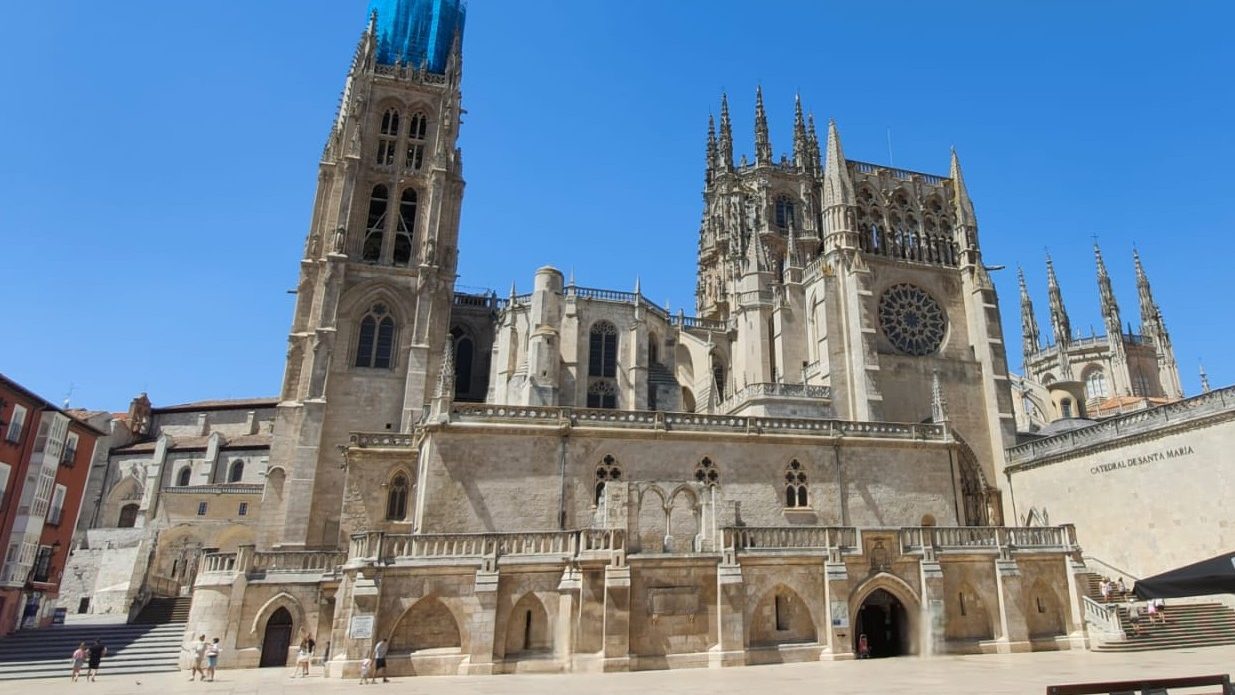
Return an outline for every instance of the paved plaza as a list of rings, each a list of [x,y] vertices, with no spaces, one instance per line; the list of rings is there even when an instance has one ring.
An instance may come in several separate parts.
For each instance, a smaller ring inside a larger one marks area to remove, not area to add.
[[[914,658],[779,665],[723,669],[695,669],[604,674],[524,675],[398,678],[385,685],[366,686],[382,691],[450,695],[511,695],[553,693],[557,695],[649,695],[668,693],[711,695],[718,692],[755,693],[912,693],[918,695],[970,693],[995,694],[1044,693],[1048,684],[1225,673],[1235,670],[1235,647],[1215,647],[1203,649],[1163,651],[1134,654],[1102,654],[1083,651],[1001,655]],[[358,681],[323,678],[317,666],[309,678],[290,678],[291,669],[254,669],[221,671],[214,683],[190,683],[185,673],[164,673],[139,676],[101,676],[96,683],[70,684],[67,677],[1,685],[0,692],[27,695],[59,695],[69,688],[104,695],[142,692],[160,695],[213,692],[241,695],[314,694],[356,691]]]

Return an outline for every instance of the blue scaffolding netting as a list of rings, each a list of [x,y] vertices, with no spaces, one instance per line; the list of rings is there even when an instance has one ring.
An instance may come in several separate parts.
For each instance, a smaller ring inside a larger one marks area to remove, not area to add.
[[[379,63],[388,65],[402,62],[418,68],[424,65],[431,73],[443,73],[456,33],[462,38],[466,12],[466,0],[370,0],[369,13],[376,12],[377,59]]]

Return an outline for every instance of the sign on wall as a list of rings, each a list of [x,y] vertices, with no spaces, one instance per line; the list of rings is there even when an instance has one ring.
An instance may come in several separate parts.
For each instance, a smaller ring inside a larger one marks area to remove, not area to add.
[[[351,620],[349,632],[349,637],[356,639],[368,639],[372,637],[373,633],[375,617],[372,615],[354,615]]]

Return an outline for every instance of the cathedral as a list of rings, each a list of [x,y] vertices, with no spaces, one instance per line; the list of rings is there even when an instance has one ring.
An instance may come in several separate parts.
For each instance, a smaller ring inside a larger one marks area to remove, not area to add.
[[[223,666],[284,665],[302,634],[322,645],[329,675],[354,675],[379,640],[387,640],[391,675],[635,670],[853,658],[860,647],[877,656],[1084,648],[1088,639],[1076,577],[1083,569],[1073,527],[1004,525],[1005,450],[1016,443],[1017,417],[996,292],[983,260],[977,219],[955,151],[946,175],[906,171],[847,158],[836,123],[821,128],[796,105],[791,157],[773,158],[762,92],[755,92],[754,159],[736,159],[727,97],[721,96],[719,124],[709,123],[694,316],[668,311],[640,293],[581,286],[552,267],[536,269],[528,294],[465,294],[454,289],[464,182],[459,138],[465,6],[461,0],[374,0],[325,147],[300,271],[281,393],[272,409],[264,471],[244,473],[252,533],[245,543],[205,553],[195,568],[188,633],[221,636]],[[1160,353],[1123,331],[1111,298],[1105,350],[1112,393],[1178,393]],[[1089,344],[1073,337],[1051,284],[1056,346],[1040,350],[1036,326],[1025,345],[1032,378],[1065,394],[1087,378],[1065,348]],[[239,438],[267,432],[250,418]]]

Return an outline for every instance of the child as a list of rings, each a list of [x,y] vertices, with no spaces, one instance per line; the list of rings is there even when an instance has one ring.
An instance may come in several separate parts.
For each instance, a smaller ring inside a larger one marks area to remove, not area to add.
[[[376,682],[372,675],[372,660],[367,657],[361,661],[360,676],[360,684],[372,683]]]
[[[73,682],[77,682],[79,677],[80,672],[87,655],[87,646],[85,642],[81,642],[76,650],[72,653],[72,669],[71,678]]]
[[[219,638],[216,637],[211,644],[207,645],[206,652],[207,668],[206,673],[210,682],[213,682],[220,652],[219,642]]]

